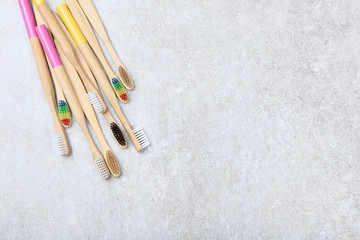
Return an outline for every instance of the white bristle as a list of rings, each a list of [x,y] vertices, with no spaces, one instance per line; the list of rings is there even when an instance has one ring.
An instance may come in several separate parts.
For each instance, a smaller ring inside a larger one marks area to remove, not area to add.
[[[110,174],[106,166],[105,165],[104,160],[99,158],[95,160],[95,163],[98,170],[102,178],[103,179],[105,180],[109,178],[110,176]]]
[[[65,155],[67,151],[65,142],[62,136],[63,135],[56,134],[54,137],[53,143],[54,145],[54,150],[58,155],[63,156]]]
[[[140,127],[133,129],[133,131],[136,137],[139,142],[140,145],[143,149],[151,145],[150,144],[150,143],[145,134],[142,128]]]
[[[104,112],[105,108],[99,98],[98,94],[94,92],[89,92],[87,95],[89,100],[93,107],[96,112],[99,113]]]

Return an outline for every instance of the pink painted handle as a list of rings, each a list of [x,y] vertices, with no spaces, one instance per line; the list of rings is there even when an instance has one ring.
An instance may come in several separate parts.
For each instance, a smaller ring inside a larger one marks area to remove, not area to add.
[[[36,25],[32,9],[31,5],[29,1],[30,0],[18,0],[22,14],[26,28],[28,35],[29,38],[37,37],[37,35],[35,29]]]
[[[53,68],[54,68],[63,64],[62,63],[60,59],[56,49],[53,42],[45,25],[40,25],[35,28],[37,34],[39,38],[47,56]]]

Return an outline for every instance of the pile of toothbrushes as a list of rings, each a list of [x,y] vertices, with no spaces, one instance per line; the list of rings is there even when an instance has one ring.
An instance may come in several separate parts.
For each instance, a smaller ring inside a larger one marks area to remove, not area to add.
[[[65,129],[71,126],[73,116],[81,128],[88,142],[96,168],[103,179],[107,179],[113,176],[118,178],[121,174],[121,169],[118,160],[111,150],[99,124],[96,113],[103,115],[115,140],[121,148],[127,148],[128,144],[126,136],[110,112],[101,93],[100,88],[120,120],[129,138],[138,152],[151,145],[141,128],[132,128],[123,113],[118,100],[125,104],[130,100],[126,89],[130,90],[134,88],[134,83],[130,74],[118,57],[111,43],[101,20],[91,0],[67,0],[56,8],[58,13],[52,12],[44,0],[28,0],[18,0],[33,51],[42,86],[53,116],[55,129],[55,150],[59,155],[66,156],[70,154],[70,149]],[[101,48],[94,30],[100,37],[118,69],[119,77],[115,74]],[[86,120],[89,122],[101,147],[101,153],[89,131]]]

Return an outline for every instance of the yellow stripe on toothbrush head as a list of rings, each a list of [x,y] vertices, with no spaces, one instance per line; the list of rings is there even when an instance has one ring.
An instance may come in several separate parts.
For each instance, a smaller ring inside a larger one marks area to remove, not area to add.
[[[37,6],[40,4],[45,2],[45,0],[32,0],[36,7]]]
[[[67,28],[70,33],[76,44],[76,45],[80,45],[81,43],[86,42],[86,39],[83,34],[79,27],[74,18],[70,12],[68,8],[65,4],[61,4],[56,8],[61,18],[65,24]]]

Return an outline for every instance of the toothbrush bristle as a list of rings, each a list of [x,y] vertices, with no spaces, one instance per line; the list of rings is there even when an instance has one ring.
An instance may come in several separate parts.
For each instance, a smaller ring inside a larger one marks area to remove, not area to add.
[[[106,151],[105,157],[107,165],[108,165],[110,171],[113,175],[115,177],[119,177],[121,174],[121,170],[118,161],[115,156],[111,151]]]
[[[119,65],[118,69],[121,80],[125,86],[129,89],[133,89],[134,87],[133,81],[130,74],[129,73],[124,67],[120,66]]]
[[[61,156],[65,156],[67,152],[67,147],[64,140],[62,135],[58,134],[56,134],[53,141],[54,146],[54,150],[56,153],[56,154]]]
[[[121,146],[126,147],[127,143],[126,139],[123,132],[121,130],[117,124],[118,123],[112,122],[110,125],[111,130],[114,137],[119,144]]]
[[[63,100],[59,100],[58,103],[58,109],[60,121],[61,121],[64,127],[70,127],[71,123],[71,117],[69,109],[67,103]]]
[[[100,113],[105,111],[105,108],[103,104],[100,100],[98,94],[95,92],[89,92],[87,95],[89,100],[92,105],[94,109],[97,113]]]
[[[119,79],[113,78],[112,81],[113,87],[116,93],[120,98],[122,101],[127,102],[128,100],[128,96],[126,91],[122,84],[117,80]]]
[[[110,173],[104,162],[105,161],[101,158],[97,158],[95,161],[95,164],[98,171],[101,176],[101,178],[105,180],[109,178],[110,178]]]
[[[143,149],[151,145],[150,144],[150,143],[143,130],[141,127],[139,127],[134,129],[133,130],[133,131],[139,143],[142,148]]]

